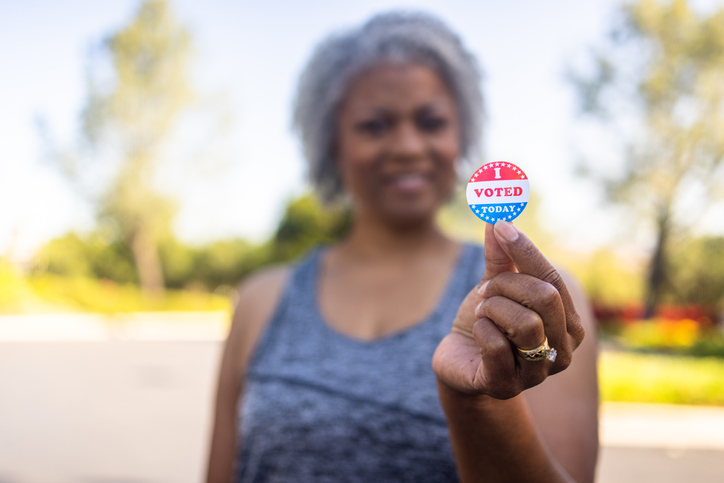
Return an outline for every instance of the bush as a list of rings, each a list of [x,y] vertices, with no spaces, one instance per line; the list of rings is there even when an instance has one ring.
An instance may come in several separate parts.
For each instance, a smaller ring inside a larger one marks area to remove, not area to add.
[[[721,328],[713,325],[708,318],[674,320],[661,317],[646,321],[621,321],[600,325],[599,330],[602,339],[614,343],[620,348],[636,352],[674,354],[701,357],[724,357],[724,333]]]
[[[627,346],[636,349],[652,349],[656,350],[667,349],[682,349],[691,348],[697,341],[700,335],[700,326],[696,321],[689,319],[679,320],[655,319],[625,326],[619,334]]]

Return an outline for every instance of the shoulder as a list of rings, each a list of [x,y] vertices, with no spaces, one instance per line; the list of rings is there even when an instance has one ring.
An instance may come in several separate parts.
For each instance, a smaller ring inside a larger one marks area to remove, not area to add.
[[[261,310],[270,305],[279,297],[291,273],[291,267],[287,265],[278,265],[260,271],[253,274],[240,283],[237,287],[237,297],[236,308],[254,309]]]
[[[283,293],[292,271],[291,266],[283,265],[269,268],[260,271],[250,276],[239,284],[231,327],[227,341],[227,351],[232,356],[235,368],[243,372],[259,340],[281,299]]]

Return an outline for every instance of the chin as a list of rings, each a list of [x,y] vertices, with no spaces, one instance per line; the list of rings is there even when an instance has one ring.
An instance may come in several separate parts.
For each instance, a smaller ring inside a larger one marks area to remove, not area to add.
[[[382,218],[387,222],[402,228],[411,228],[422,224],[426,224],[435,219],[438,210],[441,206],[442,202],[436,199],[419,199],[415,200],[398,200],[394,203],[387,203],[381,211]]]

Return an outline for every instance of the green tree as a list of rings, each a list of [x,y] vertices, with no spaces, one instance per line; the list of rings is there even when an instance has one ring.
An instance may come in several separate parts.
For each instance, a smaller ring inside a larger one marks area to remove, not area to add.
[[[158,251],[159,242],[170,235],[170,225],[176,206],[172,199],[159,193],[155,185],[155,177],[163,145],[169,139],[180,116],[189,106],[193,98],[187,74],[190,51],[190,34],[174,18],[167,2],[162,0],[145,0],[129,25],[110,36],[103,45],[103,54],[110,58],[109,80],[102,82],[91,75],[89,98],[83,113],[84,138],[91,147],[94,159],[114,160],[116,169],[111,181],[98,197],[99,216],[111,222],[121,238],[131,249],[142,289],[148,294],[155,294],[164,288],[164,279]]]
[[[67,277],[85,277],[111,280],[118,283],[137,283],[137,275],[133,262],[132,254],[126,245],[96,231],[86,236],[80,236],[72,232],[47,242],[37,253],[35,271],[42,273],[50,273]]]
[[[707,204],[722,196],[722,177],[724,153],[724,8],[709,14],[696,13],[684,0],[662,3],[652,0],[641,0],[621,8],[619,23],[611,33],[609,42],[593,53],[594,68],[592,74],[574,74],[572,78],[580,99],[582,111],[611,128],[619,123],[624,166],[620,171],[608,165],[604,175],[589,165],[591,172],[603,181],[609,201],[626,206],[638,215],[638,220],[653,228],[656,239],[649,264],[645,297],[646,315],[652,316],[670,281],[670,253],[672,240],[685,236]],[[699,195],[692,200],[692,193]]]
[[[285,262],[295,259],[317,244],[334,242],[346,234],[351,227],[352,218],[349,210],[342,207],[330,208],[332,207],[323,208],[312,194],[307,194],[289,202],[281,219],[271,244],[270,262]]]
[[[670,296],[673,301],[679,303],[693,303],[709,308],[714,312],[724,310],[724,255],[724,237],[710,237],[710,236],[687,240],[681,244],[676,251],[676,256],[672,266],[675,275],[672,279]]]

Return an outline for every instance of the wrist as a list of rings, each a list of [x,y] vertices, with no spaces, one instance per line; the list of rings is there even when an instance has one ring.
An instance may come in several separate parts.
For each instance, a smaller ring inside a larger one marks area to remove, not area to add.
[[[437,382],[439,397],[444,410],[455,408],[458,410],[465,408],[476,410],[484,409],[493,405],[500,401],[495,399],[490,396],[484,394],[468,393],[458,390],[450,386],[438,379]]]

